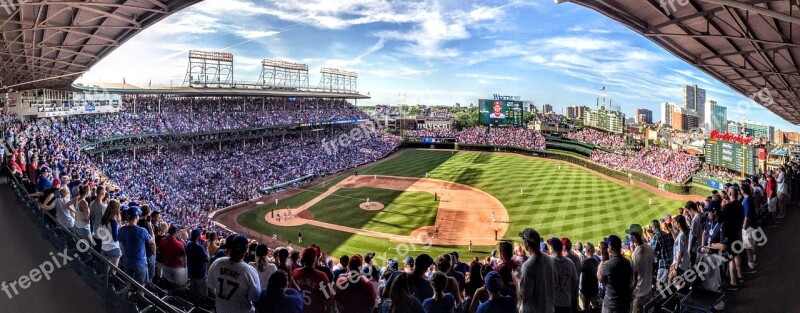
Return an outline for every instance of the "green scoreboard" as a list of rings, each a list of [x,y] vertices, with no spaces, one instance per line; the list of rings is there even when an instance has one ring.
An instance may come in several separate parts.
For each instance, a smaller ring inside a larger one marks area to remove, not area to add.
[[[705,153],[706,163],[713,166],[722,167],[741,173],[743,168],[746,175],[753,175],[757,174],[756,159],[757,158],[756,147],[735,142],[710,139],[705,139]]]
[[[498,99],[494,100],[488,99],[479,99],[479,123],[483,125],[499,125],[524,126],[524,117],[523,102],[516,100]]]

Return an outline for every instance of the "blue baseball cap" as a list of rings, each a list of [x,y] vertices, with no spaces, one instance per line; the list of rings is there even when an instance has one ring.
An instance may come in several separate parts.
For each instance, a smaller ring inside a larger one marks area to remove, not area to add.
[[[495,271],[488,272],[484,279],[487,290],[491,292],[498,292],[503,289],[502,279],[499,273]]]
[[[611,235],[605,239],[606,244],[618,251],[621,251],[622,241],[620,237],[616,235]]]
[[[141,215],[142,214],[141,210],[137,207],[130,207],[124,212],[126,212],[126,216],[127,216],[130,218],[136,217]]]

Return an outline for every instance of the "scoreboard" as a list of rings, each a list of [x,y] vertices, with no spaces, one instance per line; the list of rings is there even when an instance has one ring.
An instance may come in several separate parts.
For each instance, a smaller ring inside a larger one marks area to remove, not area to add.
[[[749,175],[753,175],[757,174],[757,163],[756,159],[758,155],[756,152],[756,147],[735,142],[710,139],[705,139],[705,151],[706,163],[713,166],[723,167],[733,171],[741,173],[744,165],[745,174]]]
[[[524,117],[523,102],[515,100],[497,99],[493,100],[489,99],[479,99],[479,123],[483,125],[499,125],[524,126]]]

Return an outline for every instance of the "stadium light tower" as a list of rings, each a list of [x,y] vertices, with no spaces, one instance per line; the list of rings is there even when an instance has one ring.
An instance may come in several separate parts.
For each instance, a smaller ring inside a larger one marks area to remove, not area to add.
[[[348,71],[332,68],[323,67],[320,72],[322,75],[318,88],[332,92],[353,93],[357,93],[357,80],[358,74],[353,71]]]
[[[263,88],[277,88],[300,89],[309,89],[309,82],[308,65],[299,63],[268,59],[262,59],[262,71],[257,84]]]
[[[234,86],[233,63],[233,55],[227,52],[209,51],[190,50],[189,55],[188,65],[183,85],[190,87],[207,87],[230,88]]]

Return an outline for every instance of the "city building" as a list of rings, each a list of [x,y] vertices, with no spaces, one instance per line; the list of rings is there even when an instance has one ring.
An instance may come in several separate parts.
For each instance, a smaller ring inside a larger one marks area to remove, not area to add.
[[[746,134],[751,137],[762,138],[767,140],[770,142],[774,142],[775,131],[774,126],[767,125],[759,122],[751,121],[745,121],[741,123],[733,121],[728,121],[727,127],[729,133],[738,134]]]
[[[640,124],[652,124],[653,122],[652,117],[653,119],[653,114],[652,110],[642,108],[638,108],[636,111],[634,118],[635,118],[635,123]]]
[[[784,143],[787,144],[796,144],[800,143],[800,133],[798,132],[782,132],[782,136],[784,139]]]
[[[692,114],[696,116],[701,123],[705,121],[705,114],[706,92],[705,90],[700,88],[696,85],[691,86],[687,85],[683,85],[683,107],[691,111],[687,114]]]
[[[545,114],[553,112],[553,108],[552,105],[548,104],[543,104],[542,109],[542,113]]]
[[[682,107],[674,107],[673,111],[671,115],[671,127],[676,130],[683,131],[688,131],[698,127],[699,125],[699,121],[698,117],[693,114],[693,111]]]
[[[717,102],[713,100],[707,100],[705,104],[705,110],[706,114],[704,123],[706,128],[710,130],[716,130],[719,132],[727,132],[727,108],[723,106],[717,104]]]
[[[578,119],[582,120],[584,118],[585,112],[590,109],[589,108],[585,106],[580,106],[574,105],[576,106],[568,106],[564,108],[564,114],[567,118],[572,119]]]
[[[606,110],[605,106],[601,106],[598,110],[593,110],[589,109],[584,116],[584,126],[592,127],[610,132],[619,133],[623,133],[624,121],[624,114],[618,111]]]
[[[525,111],[529,113],[535,114],[538,110],[533,103],[529,102],[525,102],[523,106]]]
[[[661,117],[660,122],[661,120],[662,125],[670,125],[671,127],[671,120],[672,114],[676,105],[668,102],[666,102],[661,104]]]

